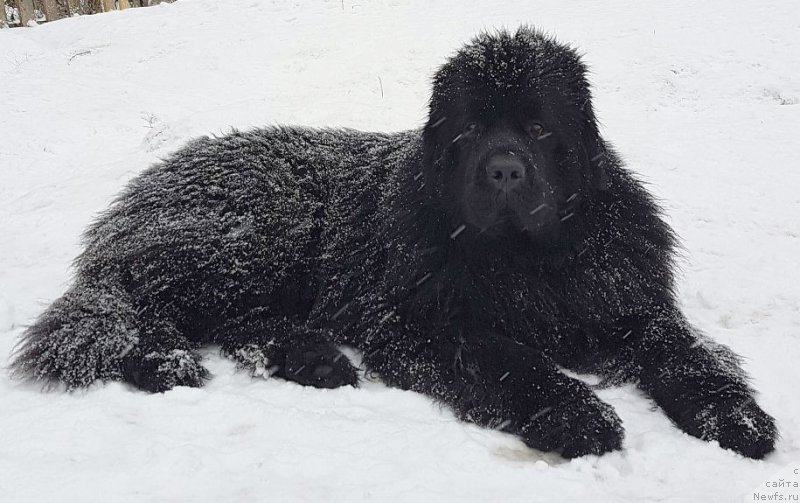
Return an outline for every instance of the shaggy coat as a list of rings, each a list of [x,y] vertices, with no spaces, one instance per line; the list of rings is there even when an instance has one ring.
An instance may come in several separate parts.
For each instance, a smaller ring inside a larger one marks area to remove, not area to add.
[[[696,332],[680,311],[674,295],[673,260],[676,239],[653,200],[598,133],[584,67],[574,50],[526,26],[517,31],[481,35],[455,54],[435,75],[428,122],[424,129],[392,134],[276,127],[196,140],[135,178],[84,235],[85,249],[75,262],[75,283],[26,330],[12,362],[14,374],[75,389],[97,381],[122,380],[156,393],[177,386],[201,386],[208,375],[194,349],[205,343],[219,344],[223,352],[254,373],[267,373],[309,385],[329,387],[358,383],[357,373],[337,347],[346,344],[362,351],[364,367],[387,384],[423,393],[448,406],[465,420],[518,435],[532,447],[572,457],[622,448],[623,429],[616,413],[585,384],[562,373],[559,367],[601,374],[608,383],[636,382],[684,432],[758,459],[774,449],[774,420],[759,408],[733,353]],[[502,141],[512,142],[500,161],[527,171],[503,213],[481,162]],[[528,105],[549,124],[510,120]],[[539,196],[525,188],[545,187]]]

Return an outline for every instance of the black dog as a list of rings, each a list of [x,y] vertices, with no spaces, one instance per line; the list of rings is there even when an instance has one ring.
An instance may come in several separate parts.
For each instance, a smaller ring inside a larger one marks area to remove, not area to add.
[[[165,391],[177,385],[201,386],[207,374],[193,348],[212,341],[244,366],[308,385],[330,387],[357,383],[357,373],[336,345],[348,344],[362,351],[364,366],[390,385],[421,392],[449,405],[461,418],[518,435],[530,446],[571,457],[620,449],[624,435],[619,418],[586,385],[563,374],[558,367],[599,373],[612,382],[635,381],[679,427],[692,435],[759,459],[774,449],[774,420],[757,406],[734,354],[697,333],[679,312],[673,291],[673,250],[676,240],[653,200],[598,134],[584,67],[573,50],[529,28],[480,36],[450,59],[435,76],[428,123],[423,130],[389,134],[295,128],[272,128],[197,140],[137,178],[87,232],[74,285],[27,330],[12,365],[15,374],[75,388],[100,380],[122,379],[150,391]]]

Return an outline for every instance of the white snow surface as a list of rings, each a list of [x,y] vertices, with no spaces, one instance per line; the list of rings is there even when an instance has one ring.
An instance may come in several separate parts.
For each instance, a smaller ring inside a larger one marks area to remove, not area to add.
[[[797,138],[800,125],[800,2],[780,0],[637,1],[373,1],[283,2],[243,0],[181,0],[173,4],[67,19],[46,25],[0,31],[0,366],[0,502],[60,502],[441,501],[474,502],[593,501],[754,501],[749,492],[788,464],[800,465],[800,399],[797,390],[800,347],[800,167]],[[684,244],[679,298],[689,317],[706,333],[742,354],[763,408],[776,417],[782,436],[773,456],[756,462],[681,433],[632,385],[598,392],[618,410],[628,433],[622,451],[567,461],[529,449],[511,436],[465,424],[425,397],[369,382],[357,389],[316,390],[275,379],[251,378],[211,348],[203,353],[215,377],[202,389],[181,388],[153,396],[116,382],[69,394],[11,380],[4,366],[25,325],[62,293],[70,279],[69,264],[79,252],[79,233],[129,179],[194,136],[268,124],[296,124],[392,131],[421,126],[425,118],[430,76],[446,57],[481,29],[532,23],[581,48],[592,71],[596,106],[606,136],[661,199]]]

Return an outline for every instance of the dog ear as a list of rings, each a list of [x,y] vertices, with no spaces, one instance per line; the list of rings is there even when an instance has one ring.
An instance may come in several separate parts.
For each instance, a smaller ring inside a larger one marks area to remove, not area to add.
[[[606,147],[605,143],[600,137],[596,121],[591,109],[587,115],[581,136],[581,140],[585,166],[586,166],[591,185],[595,190],[604,191],[609,188],[610,180],[606,167],[612,161],[610,153]]]
[[[441,155],[438,138],[439,134],[438,128],[444,124],[447,119],[444,115],[431,109],[429,120],[423,129],[422,137],[423,159],[423,164],[429,168],[434,168],[437,163],[437,155]]]

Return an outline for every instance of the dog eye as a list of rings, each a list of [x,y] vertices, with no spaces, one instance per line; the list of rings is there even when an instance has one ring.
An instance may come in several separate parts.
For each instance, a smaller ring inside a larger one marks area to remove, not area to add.
[[[550,135],[547,131],[546,127],[541,122],[535,121],[531,121],[527,125],[526,129],[528,133],[532,138],[537,139],[543,139]]]

